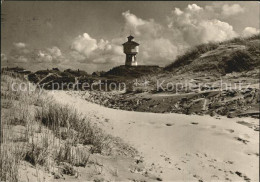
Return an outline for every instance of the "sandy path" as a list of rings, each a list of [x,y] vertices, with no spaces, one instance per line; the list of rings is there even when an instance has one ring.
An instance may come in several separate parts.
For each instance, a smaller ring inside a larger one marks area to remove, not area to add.
[[[104,129],[112,135],[120,137],[138,149],[143,156],[148,168],[153,173],[160,177],[165,181],[215,181],[219,180],[232,181],[259,181],[259,132],[245,125],[249,124],[258,124],[258,120],[250,118],[236,118],[230,119],[223,117],[218,119],[208,116],[203,116],[176,114],[165,114],[149,113],[125,111],[112,109],[88,102],[78,97],[72,96],[62,91],[54,91],[50,92],[58,102],[65,104],[69,104],[96,121]],[[240,124],[236,121],[244,121],[245,124]]]

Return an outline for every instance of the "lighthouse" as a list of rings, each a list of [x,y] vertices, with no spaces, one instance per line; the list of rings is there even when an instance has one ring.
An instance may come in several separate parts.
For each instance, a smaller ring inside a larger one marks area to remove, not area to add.
[[[136,56],[139,50],[139,43],[138,43],[134,41],[133,42],[134,38],[131,34],[130,36],[126,37],[128,38],[128,41],[123,44],[121,45],[123,45],[124,53],[126,54],[125,65],[128,66],[137,66],[137,58]]]

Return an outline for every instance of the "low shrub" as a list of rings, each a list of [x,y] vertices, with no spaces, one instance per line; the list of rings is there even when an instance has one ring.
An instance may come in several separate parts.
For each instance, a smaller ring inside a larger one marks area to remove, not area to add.
[[[54,150],[54,159],[59,165],[63,162],[69,163],[75,166],[78,166],[85,167],[89,160],[91,153],[88,149],[83,146],[73,146],[74,144],[69,141],[66,141],[64,145],[61,145]]]

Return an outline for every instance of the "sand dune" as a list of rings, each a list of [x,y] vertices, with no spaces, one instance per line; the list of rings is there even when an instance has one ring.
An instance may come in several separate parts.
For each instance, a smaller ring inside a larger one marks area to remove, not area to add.
[[[88,102],[78,97],[70,95],[69,92],[59,91],[53,91],[49,93],[59,102],[73,106],[81,112],[89,117],[110,134],[118,136],[136,148],[144,158],[147,170],[159,177],[158,180],[169,181],[259,181],[259,131],[255,128],[259,127],[259,120],[251,118],[232,118],[220,117],[216,118],[208,116],[187,115],[179,114],[164,114],[124,111],[112,109]]]

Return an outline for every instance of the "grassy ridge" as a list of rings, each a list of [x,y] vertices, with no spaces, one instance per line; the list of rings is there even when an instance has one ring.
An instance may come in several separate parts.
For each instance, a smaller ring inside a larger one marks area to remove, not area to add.
[[[185,54],[178,56],[176,60],[172,63],[171,63],[164,68],[164,70],[170,71],[171,70],[174,68],[175,68],[186,65],[190,63],[195,59],[197,58],[202,54],[215,49],[220,45],[217,43],[209,43],[207,44],[202,44],[194,47],[186,52],[185,53]]]
[[[259,56],[259,46],[260,34],[250,37],[246,38],[238,37],[228,41],[212,43],[202,44],[194,47],[189,50],[184,54],[177,57],[175,61],[168,65],[163,69],[166,71],[171,71],[180,69],[184,70],[181,72],[189,71],[209,71],[213,70],[222,73],[227,73],[245,71],[253,69],[255,66],[259,66],[259,61],[257,61]],[[200,58],[204,53],[209,53],[209,55],[204,59]],[[210,56],[209,51],[213,51]],[[183,69],[186,65],[187,68]],[[224,49],[226,51],[221,51]]]

